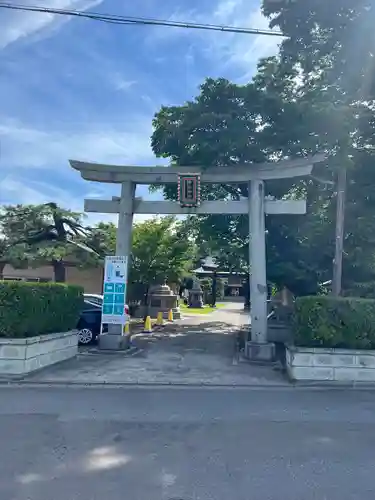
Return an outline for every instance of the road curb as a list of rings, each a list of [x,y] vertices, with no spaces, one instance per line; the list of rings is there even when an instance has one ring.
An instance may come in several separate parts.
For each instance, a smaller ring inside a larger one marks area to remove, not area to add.
[[[238,384],[234,384],[188,383],[180,383],[160,382],[156,383],[134,382],[87,382],[85,383],[77,381],[35,381],[18,379],[8,380],[0,380],[0,388],[12,387],[33,388],[43,387],[70,388],[97,388],[108,389],[112,388],[125,389],[220,389],[243,390],[268,391],[292,391],[296,392],[307,391],[375,391],[375,385],[363,384],[347,385],[319,384],[321,385],[305,384]]]

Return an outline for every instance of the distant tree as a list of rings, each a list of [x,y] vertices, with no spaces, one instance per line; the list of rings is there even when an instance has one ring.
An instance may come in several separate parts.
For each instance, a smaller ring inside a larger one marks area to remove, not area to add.
[[[181,279],[191,268],[195,250],[195,246],[189,237],[189,232],[185,222],[178,222],[173,216],[163,218],[155,218],[134,224],[132,231],[132,244],[128,278],[129,288],[129,293],[132,297],[140,299],[151,284],[165,279],[169,281],[178,283]],[[87,265],[103,264],[106,255],[116,255],[116,237],[117,229],[114,223],[101,223],[91,228],[87,228],[87,235],[84,241],[87,246],[95,250],[96,254],[88,257],[85,261]]]
[[[133,228],[132,243],[132,254],[129,278],[129,282],[140,282],[149,285],[158,281],[167,280],[170,282],[179,282],[183,275],[191,268],[192,260],[194,253],[194,245],[189,239],[182,235],[183,225],[173,217],[166,217],[162,218],[154,218],[141,223],[136,223]]]
[[[81,242],[85,232],[82,222],[83,214],[60,208],[54,202],[42,205],[26,205],[4,206],[0,217],[0,227],[8,246],[14,254],[22,254],[22,261],[34,267],[45,264],[52,265],[54,272],[55,282],[65,282],[66,276],[66,260],[76,257],[78,248],[90,252],[91,250]]]
[[[116,240],[117,228],[114,223],[99,222],[98,224],[92,227],[86,227],[84,236],[79,240],[86,246],[94,251],[87,255],[87,251],[85,248],[77,249],[77,252],[80,257],[80,261],[83,266],[88,267],[103,265],[105,256],[114,255],[116,254]]]

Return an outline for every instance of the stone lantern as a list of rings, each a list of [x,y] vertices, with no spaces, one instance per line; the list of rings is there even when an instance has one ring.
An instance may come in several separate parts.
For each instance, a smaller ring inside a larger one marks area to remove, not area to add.
[[[193,282],[192,290],[191,288],[189,291],[189,297],[188,299],[189,307],[194,308],[202,308],[203,306],[203,292],[200,284],[199,279],[195,278]]]
[[[209,256],[202,260],[202,267],[208,270],[213,271],[218,268],[218,266],[215,262],[213,258],[210,256]]]
[[[168,312],[172,309],[174,318],[179,319],[181,315],[177,300],[179,296],[175,295],[165,281],[164,284],[155,285],[150,289],[149,294],[149,313],[152,317],[156,317],[159,312],[163,312],[163,316],[166,320],[168,317]]]
[[[209,256],[202,261],[202,265],[204,269],[211,272],[212,281],[211,294],[211,307],[216,307],[217,287],[217,270],[218,266],[215,262],[213,258]]]

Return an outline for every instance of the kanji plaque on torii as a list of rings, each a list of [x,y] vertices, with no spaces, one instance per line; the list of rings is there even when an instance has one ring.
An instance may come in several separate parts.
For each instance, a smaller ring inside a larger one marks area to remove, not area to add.
[[[178,200],[181,207],[196,207],[200,205],[200,174],[178,174]]]

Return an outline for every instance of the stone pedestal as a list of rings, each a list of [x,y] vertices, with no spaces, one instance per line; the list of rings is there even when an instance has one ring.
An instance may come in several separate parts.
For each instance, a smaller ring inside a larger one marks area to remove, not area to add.
[[[107,333],[105,333],[99,336],[98,341],[99,349],[104,350],[125,350],[129,348],[129,335],[124,336],[118,332],[122,329],[122,325],[110,325],[112,326]]]
[[[199,280],[194,280],[192,289],[190,291],[189,289],[189,294],[188,303],[190,308],[203,308],[203,293]]]
[[[149,295],[149,306],[148,310],[151,317],[157,317],[158,312],[162,312],[165,319],[167,319],[169,311],[172,309],[174,318],[179,319],[181,315],[177,300],[178,300],[178,296],[174,294],[168,285],[165,283],[161,285],[156,285],[150,288]]]
[[[245,345],[245,351],[244,353],[245,357],[251,361],[273,361],[275,357],[275,344],[270,342],[260,343],[251,341],[247,341]]]

